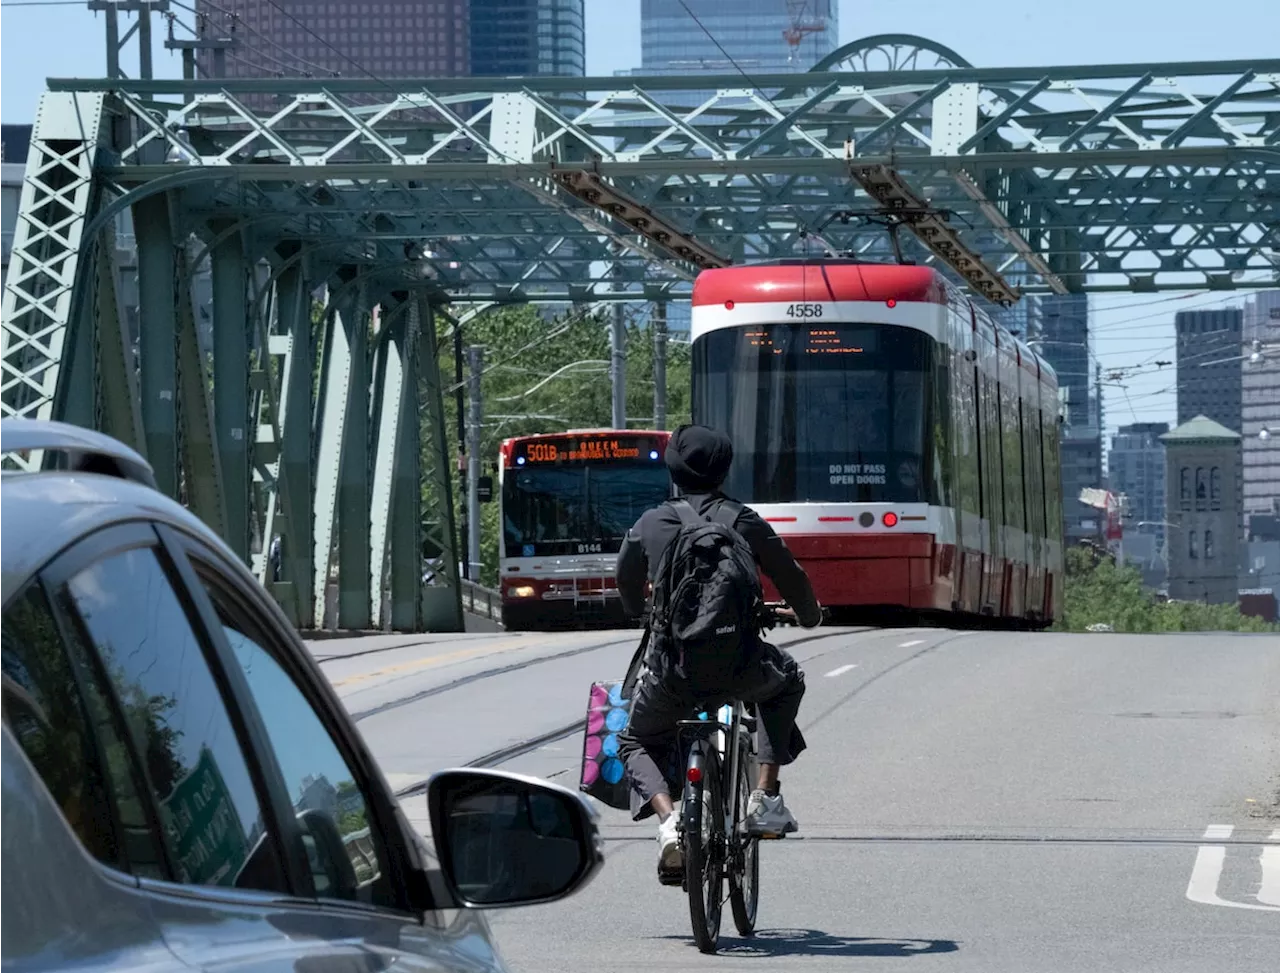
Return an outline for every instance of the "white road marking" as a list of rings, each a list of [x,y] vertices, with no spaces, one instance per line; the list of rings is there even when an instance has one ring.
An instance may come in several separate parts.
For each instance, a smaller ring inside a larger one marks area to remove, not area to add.
[[[1280,842],[1280,829],[1277,829],[1269,836],[1268,841],[1276,842]]]
[[[1257,898],[1264,904],[1243,903],[1226,900],[1218,896],[1218,888],[1226,858],[1226,846],[1199,846],[1186,894],[1189,900],[1200,904],[1260,911],[1280,911],[1280,854],[1270,860],[1265,852],[1280,850],[1268,848],[1263,851],[1263,882]],[[1234,828],[1229,825],[1210,825],[1205,832],[1204,838],[1210,840],[1224,840],[1230,838]]]
[[[908,648],[923,644],[925,640],[921,639],[916,639],[918,640],[913,640],[902,643],[898,646],[901,648]]]
[[[1280,846],[1269,846],[1263,848],[1260,859],[1262,874],[1261,884],[1257,896],[1258,901],[1269,906],[1280,907]]]
[[[836,668],[826,673],[825,676],[829,678],[833,677],[837,677],[857,668],[857,664],[848,664]]]

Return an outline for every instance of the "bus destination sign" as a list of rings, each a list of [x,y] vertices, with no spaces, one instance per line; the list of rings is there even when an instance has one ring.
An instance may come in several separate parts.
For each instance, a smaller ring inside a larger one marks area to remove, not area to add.
[[[627,461],[650,457],[651,445],[648,440],[607,436],[567,437],[563,439],[530,442],[524,445],[521,455],[517,455],[516,462],[521,465],[526,462],[532,464]]]

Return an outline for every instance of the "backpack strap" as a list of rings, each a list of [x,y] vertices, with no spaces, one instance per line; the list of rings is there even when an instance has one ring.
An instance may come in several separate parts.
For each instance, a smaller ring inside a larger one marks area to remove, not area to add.
[[[681,521],[683,526],[688,527],[695,527],[704,522],[699,516],[690,503],[683,497],[673,499],[670,503],[671,507],[675,510]]]
[[[736,529],[736,523],[744,509],[743,505],[737,501],[725,498],[721,503],[713,518],[714,522],[719,523],[730,529]]]
[[[632,699],[650,641],[650,624],[646,624],[642,633],[641,640],[632,658],[622,685],[621,694],[624,699],[628,701]]]

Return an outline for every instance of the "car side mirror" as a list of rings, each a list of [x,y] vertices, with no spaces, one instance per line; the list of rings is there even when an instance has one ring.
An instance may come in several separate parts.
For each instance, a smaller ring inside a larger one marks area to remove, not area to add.
[[[444,770],[428,780],[427,799],[432,831],[443,877],[456,901],[466,908],[488,908],[555,901],[583,888],[595,875],[604,861],[595,810],[588,799],[564,787],[494,770]]]
[[[348,899],[355,898],[359,885],[358,879],[341,834],[335,822],[326,814],[318,810],[308,809],[296,814],[302,829],[303,839],[318,895]]]

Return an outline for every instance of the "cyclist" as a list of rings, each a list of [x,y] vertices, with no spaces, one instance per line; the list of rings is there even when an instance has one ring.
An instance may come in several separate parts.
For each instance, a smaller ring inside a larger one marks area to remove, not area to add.
[[[656,634],[644,657],[632,696],[630,722],[619,738],[619,751],[626,765],[633,820],[640,821],[656,813],[659,818],[659,874],[671,875],[683,867],[669,780],[679,775],[675,745],[677,722],[688,717],[700,701],[677,670]],[[753,631],[750,644],[758,650],[725,675],[723,695],[757,705],[759,713],[759,779],[748,805],[748,828],[755,834],[787,834],[799,828],[780,793],[779,767],[792,761],[807,746],[795,722],[805,687],[803,672],[790,654],[761,640]],[[674,483],[697,514],[713,518],[724,504],[735,503],[720,490],[732,464],[733,447],[727,435],[703,426],[683,425],[673,432],[664,457]],[[617,561],[617,586],[624,609],[636,617],[644,611],[646,580],[653,581],[664,552],[681,529],[681,519],[670,501],[645,512],[624,539]],[[737,503],[740,510],[732,526],[749,545],[761,570],[774,584],[802,626],[817,627],[823,615],[806,574],[771,527],[754,511]]]

